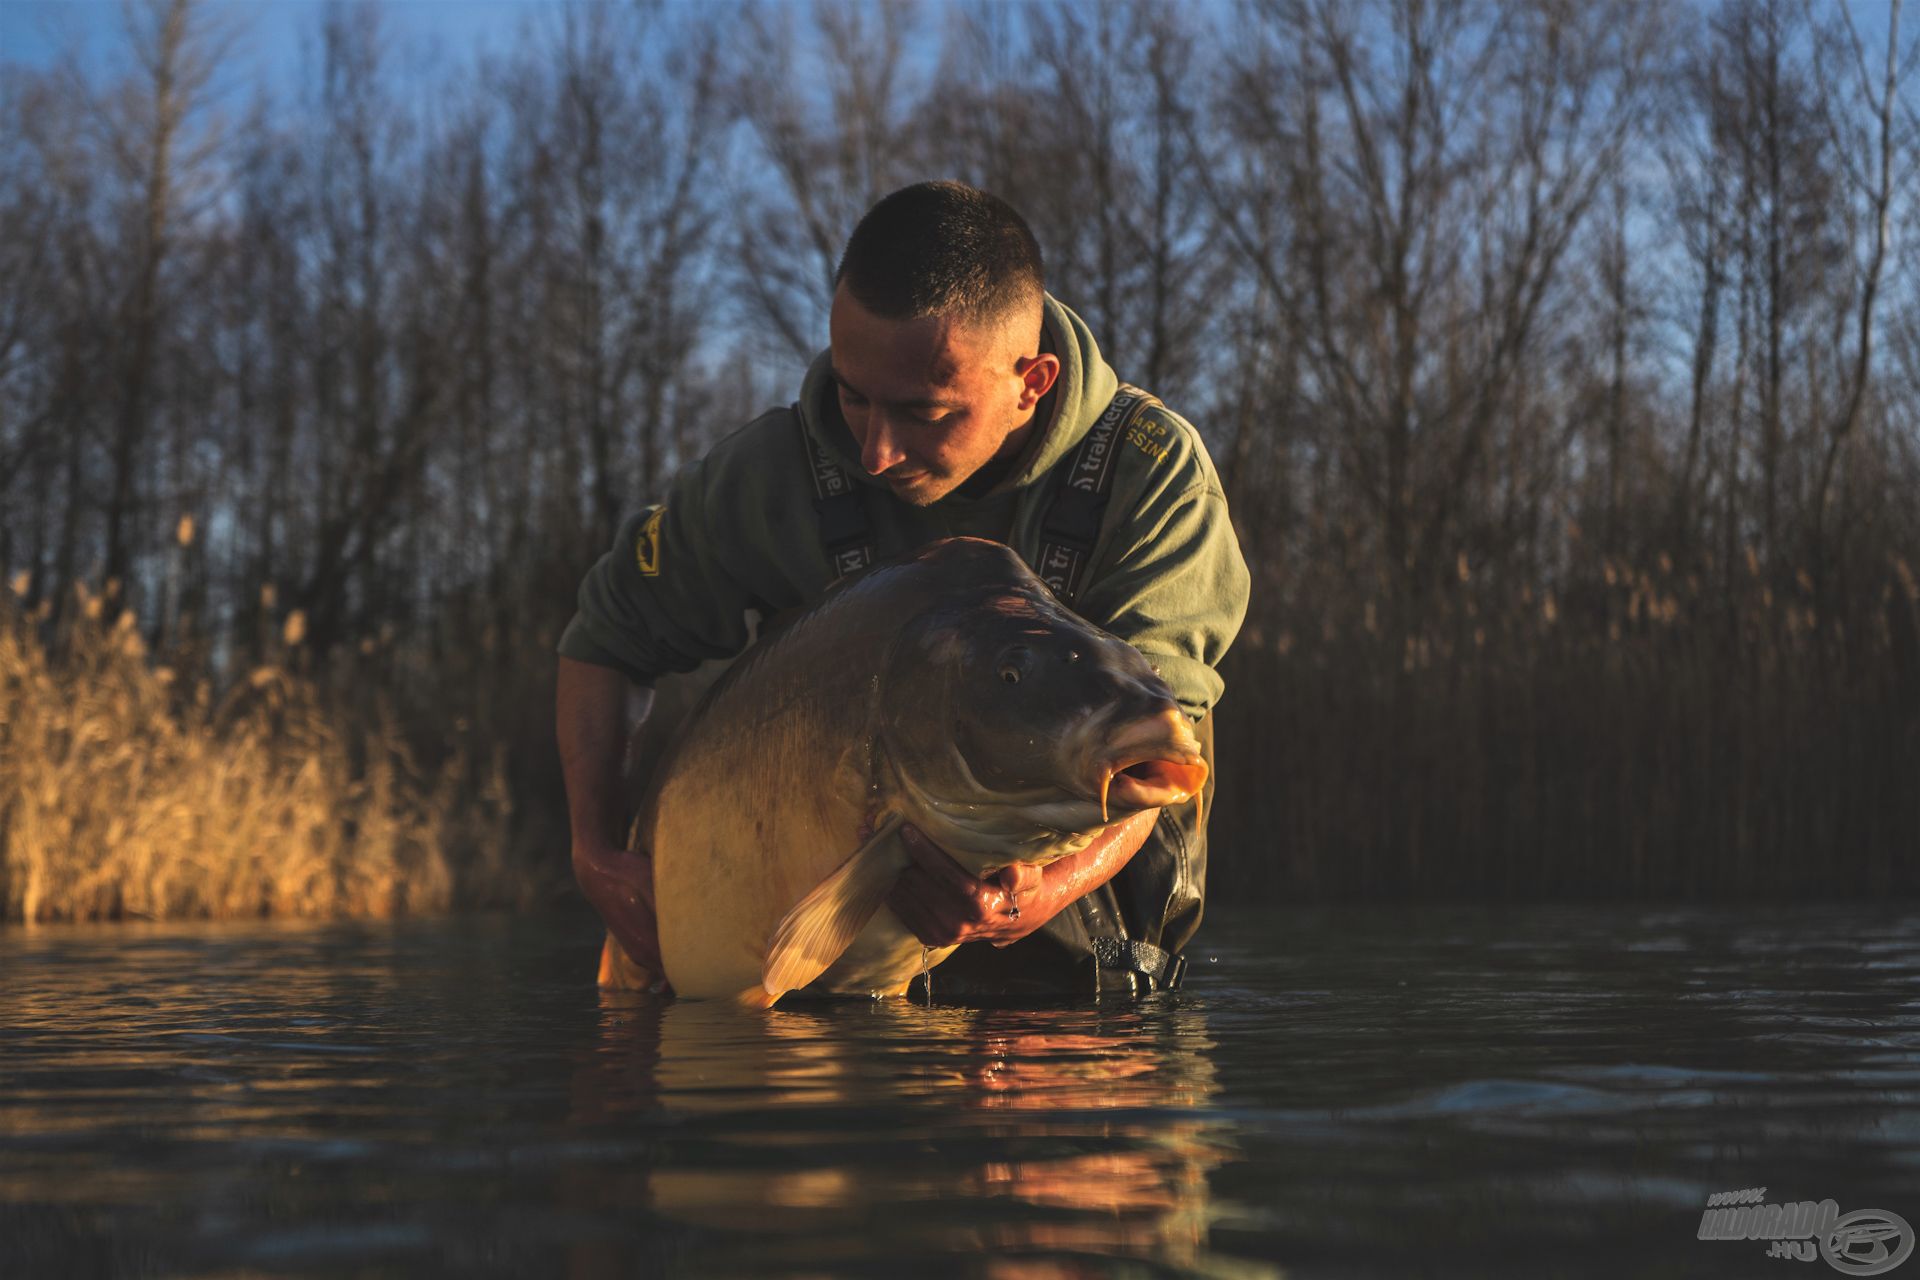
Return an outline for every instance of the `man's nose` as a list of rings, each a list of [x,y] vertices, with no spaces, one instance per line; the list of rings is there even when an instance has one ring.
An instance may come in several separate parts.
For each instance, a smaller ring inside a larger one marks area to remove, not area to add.
[[[870,474],[879,475],[905,460],[905,454],[899,447],[885,414],[876,407],[868,416],[866,433],[862,448],[862,464]]]

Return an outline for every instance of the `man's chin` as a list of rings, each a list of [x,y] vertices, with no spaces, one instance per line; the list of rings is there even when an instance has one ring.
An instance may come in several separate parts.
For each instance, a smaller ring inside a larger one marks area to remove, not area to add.
[[[905,480],[888,477],[887,482],[890,492],[899,500],[917,507],[930,506],[944,497],[958,486],[946,482],[928,473],[923,473],[915,477]]]

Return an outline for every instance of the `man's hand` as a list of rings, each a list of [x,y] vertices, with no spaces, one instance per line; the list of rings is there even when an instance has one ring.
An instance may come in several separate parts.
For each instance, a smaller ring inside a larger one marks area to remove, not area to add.
[[[649,856],[608,845],[591,846],[574,843],[571,863],[582,892],[628,957],[647,970],[657,982],[665,975],[660,956],[651,862]]]
[[[943,851],[908,824],[901,829],[901,839],[913,861],[901,875],[887,901],[898,917],[925,945],[939,947],[974,941],[990,941],[1002,947],[1026,936],[1056,914],[1062,904],[1043,901],[1044,871],[1025,864],[1010,865],[986,879],[972,877]]]
[[[981,940],[1005,947],[1039,929],[1069,904],[1106,882],[1121,869],[1146,840],[1160,811],[1147,809],[1115,824],[1085,849],[1042,868],[1015,863],[984,879],[972,877],[943,851],[910,825],[901,828],[901,838],[913,861],[886,900],[902,923],[927,946],[942,947]]]

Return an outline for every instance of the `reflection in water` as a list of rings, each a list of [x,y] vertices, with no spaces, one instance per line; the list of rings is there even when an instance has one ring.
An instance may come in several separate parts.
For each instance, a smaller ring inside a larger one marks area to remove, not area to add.
[[[574,1123],[591,1128],[617,1122],[621,1114],[670,1109],[686,1121],[684,1138],[644,1175],[644,1203],[664,1217],[731,1236],[737,1243],[707,1262],[741,1267],[898,1249],[927,1244],[928,1210],[934,1211],[939,1249],[1007,1255],[1007,1275],[1054,1275],[1074,1257],[1134,1257],[1185,1269],[1204,1264],[1208,1226],[1207,1175],[1231,1148],[1225,1122],[1203,1110],[1213,1094],[1212,1044],[1201,1011],[1162,1000],[1124,1009],[1016,1010],[930,1009],[900,1002],[821,1005],[761,1012],[717,1002],[661,1002],[644,994],[602,993],[602,1038],[574,1076]],[[575,1272],[591,1275],[618,1263],[611,1252],[576,1250]],[[638,1187],[623,1184],[615,1193],[630,1202]]]
[[[975,1011],[858,1003],[747,1014],[730,1006],[599,995],[585,982],[602,935],[585,920],[460,919],[387,925],[129,926],[0,931],[0,1277],[255,1275],[909,1276],[1216,1275],[1402,1276],[1747,1277],[1769,1270],[1766,1242],[1697,1239],[1707,1195],[1750,1187],[1920,1220],[1920,917],[1897,906],[1715,912],[1575,909],[1293,912],[1210,920],[1184,992],[1128,1008]]]

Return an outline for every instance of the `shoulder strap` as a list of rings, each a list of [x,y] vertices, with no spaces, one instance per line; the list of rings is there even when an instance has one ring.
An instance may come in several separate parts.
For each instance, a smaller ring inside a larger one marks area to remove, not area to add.
[[[1042,520],[1040,556],[1035,571],[1061,601],[1070,607],[1080,590],[1098,538],[1113,479],[1115,455],[1124,432],[1147,406],[1161,403],[1156,396],[1129,384],[1121,384],[1109,405],[1058,470],[1054,490]]]
[[[807,431],[795,405],[793,417],[809,459],[814,492],[814,505],[822,537],[835,578],[843,577],[867,567],[874,562],[874,547],[865,500],[860,488],[841,466]]]

